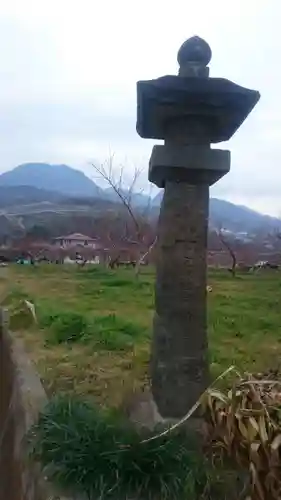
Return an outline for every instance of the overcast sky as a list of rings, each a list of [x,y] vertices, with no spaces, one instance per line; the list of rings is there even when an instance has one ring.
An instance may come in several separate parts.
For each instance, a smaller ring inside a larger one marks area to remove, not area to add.
[[[162,0],[101,0],[7,0],[1,4],[0,15],[0,173],[21,163],[33,161],[64,163],[80,168],[91,175],[89,161],[104,161],[111,150],[115,152],[117,161],[125,162],[128,169],[147,164],[153,143],[139,138],[135,130],[136,114],[136,81],[178,73],[176,57],[178,48],[185,39],[196,34],[206,39],[212,48],[213,56],[210,66],[210,74],[231,79],[241,85],[261,91],[261,99],[255,109],[230,142],[219,145],[232,151],[231,172],[212,189],[212,195],[247,205],[266,213],[281,215],[281,39],[280,26],[281,0],[203,0],[189,1],[174,0],[166,3]]]

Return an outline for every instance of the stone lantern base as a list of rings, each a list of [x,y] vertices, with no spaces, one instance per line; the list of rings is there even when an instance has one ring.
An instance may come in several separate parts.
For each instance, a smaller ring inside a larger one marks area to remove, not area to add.
[[[129,401],[127,401],[123,408],[129,420],[136,428],[140,429],[144,428],[152,431],[156,428],[161,428],[165,429],[175,424],[180,421],[180,419],[172,418],[163,418],[158,411],[157,405],[149,388],[148,388],[143,391],[140,391],[134,394]],[[188,431],[192,431],[198,434],[202,431],[202,419],[198,418],[198,415],[194,414],[182,424]]]

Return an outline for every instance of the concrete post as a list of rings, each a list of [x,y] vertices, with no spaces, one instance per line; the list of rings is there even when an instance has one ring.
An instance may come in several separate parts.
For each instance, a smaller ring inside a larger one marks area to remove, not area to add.
[[[235,85],[227,80],[209,78],[208,64],[211,58],[211,50],[207,43],[198,37],[193,37],[182,45],[178,54],[179,76],[167,76],[148,82],[138,82],[138,117],[137,130],[142,137],[161,138],[165,141],[164,145],[153,147],[149,168],[149,180],[165,190],[159,216],[155,295],[155,311],[151,359],[152,393],[159,412],[163,418],[179,418],[185,415],[209,384],[208,350],[206,316],[206,257],[208,222],[209,187],[230,170],[230,151],[211,149],[211,143],[225,140],[232,136],[260,97],[258,93]]]

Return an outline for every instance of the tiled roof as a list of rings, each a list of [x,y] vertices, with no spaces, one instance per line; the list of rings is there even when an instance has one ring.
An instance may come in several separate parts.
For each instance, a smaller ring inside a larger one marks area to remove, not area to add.
[[[95,241],[95,239],[86,235],[84,235],[80,233],[72,233],[72,234],[61,236],[53,239],[58,240],[64,239],[71,240],[81,240],[85,241],[86,240]]]

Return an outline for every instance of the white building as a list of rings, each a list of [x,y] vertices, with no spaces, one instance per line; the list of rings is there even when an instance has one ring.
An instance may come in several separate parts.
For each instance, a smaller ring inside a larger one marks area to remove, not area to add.
[[[70,248],[80,246],[88,248],[96,249],[100,247],[97,240],[88,236],[78,233],[74,233],[66,236],[61,236],[53,239],[52,244],[57,247],[64,248]]]

